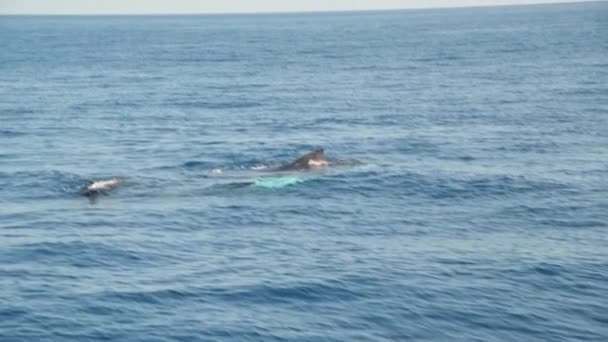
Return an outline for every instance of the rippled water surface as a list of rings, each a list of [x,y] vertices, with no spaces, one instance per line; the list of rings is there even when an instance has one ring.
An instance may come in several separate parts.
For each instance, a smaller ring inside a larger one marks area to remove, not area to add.
[[[502,341],[607,341],[608,333],[608,6],[606,2],[570,5],[326,14],[106,17],[0,17],[0,341],[171,341],[250,340],[349,341],[353,340]],[[316,147],[324,147],[329,157],[351,162],[317,171],[277,174],[268,168],[286,163]],[[116,177],[125,183],[107,194],[90,199],[79,194],[88,181]]]

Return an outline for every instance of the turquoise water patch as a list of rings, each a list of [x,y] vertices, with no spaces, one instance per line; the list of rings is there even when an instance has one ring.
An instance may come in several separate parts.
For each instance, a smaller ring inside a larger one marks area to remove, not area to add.
[[[279,188],[298,183],[304,181],[301,179],[296,177],[287,176],[283,177],[265,177],[256,179],[253,185],[268,188]]]

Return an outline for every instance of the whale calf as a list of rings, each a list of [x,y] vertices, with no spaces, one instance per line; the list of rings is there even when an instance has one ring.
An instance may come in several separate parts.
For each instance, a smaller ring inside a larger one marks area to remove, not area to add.
[[[83,189],[83,195],[89,197],[95,196],[97,195],[106,193],[106,192],[115,188],[123,182],[121,179],[115,178],[105,179],[93,181],[90,181],[88,185]]]
[[[279,171],[284,171],[305,170],[318,169],[329,165],[330,161],[325,157],[324,153],[324,149],[320,148],[306,154],[302,156],[293,162],[289,164],[279,167],[274,170]]]

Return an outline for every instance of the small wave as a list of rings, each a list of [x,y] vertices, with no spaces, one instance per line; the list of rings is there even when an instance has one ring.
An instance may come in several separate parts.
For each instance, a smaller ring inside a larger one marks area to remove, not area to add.
[[[262,106],[262,103],[256,102],[237,101],[231,102],[218,102],[196,101],[170,101],[165,104],[178,107],[186,107],[208,109],[237,109],[250,108]]]
[[[597,87],[592,88],[590,87],[585,88],[581,87],[580,88],[568,89],[557,89],[553,91],[556,95],[563,96],[582,96],[586,95],[599,96],[604,96],[607,90],[605,88]]]
[[[412,154],[430,153],[437,154],[440,150],[438,145],[428,141],[423,140],[403,139],[398,139],[394,144],[396,147],[396,151],[401,153]]]
[[[255,165],[250,167],[248,167],[252,170],[267,170],[271,168],[271,166],[265,165]]]
[[[439,155],[438,158],[448,160],[452,160],[468,162],[473,161],[476,159],[472,156],[468,155],[454,155],[451,154],[447,155]]]
[[[11,108],[7,109],[3,109],[2,112],[5,115],[10,115],[14,114],[18,115],[29,114],[34,114],[34,111],[30,109],[16,108]]]
[[[446,56],[439,56],[425,57],[414,59],[412,60],[416,62],[431,63],[436,63],[448,61],[453,61],[464,60],[467,58],[460,56],[453,55],[450,55]]]
[[[26,310],[22,308],[18,307],[14,307],[9,306],[1,308],[0,309],[0,317],[9,317],[13,319],[25,316],[31,313],[30,310]]]
[[[208,294],[216,296],[226,301],[232,301],[258,303],[305,303],[331,301],[348,301],[355,300],[363,296],[363,295],[347,288],[346,284],[338,281],[332,281],[330,282],[306,283],[300,283],[289,285],[273,285],[264,284],[238,288],[234,289],[211,289]]]
[[[539,180],[532,180],[525,177],[497,176],[492,177],[487,177],[475,178],[467,180],[458,181],[453,185],[441,186],[445,190],[438,193],[439,197],[445,195],[449,196],[470,197],[499,196],[505,196],[524,193],[549,191],[567,188],[565,184]]]
[[[21,171],[6,173],[0,173],[0,187],[10,190],[9,192],[20,198],[34,198],[38,199],[52,197],[56,197],[61,195],[78,191],[82,185],[87,180],[80,176],[73,174],[55,170],[45,170],[43,171]]]
[[[595,220],[563,219],[547,219],[540,221],[540,224],[550,227],[576,228],[603,228],[608,227],[608,223],[603,221]]]
[[[9,137],[7,138],[21,136],[25,135],[25,133],[15,131],[5,130],[0,130],[0,137]]]
[[[244,189],[254,184],[254,181],[236,181],[234,182],[222,183],[214,184],[207,188],[205,192],[207,194],[216,194],[214,193],[223,194],[227,191],[230,190]]]
[[[167,60],[173,63],[219,63],[234,62],[238,62],[242,60],[240,56],[210,56],[204,57],[195,56],[191,57],[188,57],[171,59]]]
[[[376,176],[374,178],[384,182],[386,186],[403,189],[399,194],[409,196],[427,196],[434,199],[449,199],[458,198],[465,199],[510,196],[527,193],[556,191],[570,189],[569,185],[540,179],[531,179],[527,177],[502,175],[465,177],[450,175],[425,175],[414,173],[399,174]]]
[[[77,267],[83,268],[105,266],[103,267],[113,266],[120,267],[126,264],[141,263],[146,261],[138,253],[106,244],[100,243],[85,242],[77,240],[66,242],[46,242],[26,244],[13,247],[10,250],[3,254],[3,258],[8,258],[9,260],[28,260],[43,264],[67,264]]]
[[[181,163],[181,167],[189,169],[214,169],[217,167],[214,167],[211,163],[202,161],[188,161],[182,164]]]
[[[300,283],[289,285],[270,285],[266,284],[228,288],[198,288],[164,289],[145,291],[116,291],[104,292],[99,294],[104,300],[153,304],[165,303],[169,301],[193,300],[199,298],[214,298],[228,302],[271,303],[285,303],[289,302],[300,303],[331,301],[344,301],[355,300],[363,295],[348,289],[345,283],[334,281],[332,282],[306,283]]]
[[[180,300],[197,297],[197,293],[184,290],[164,289],[165,290],[145,291],[114,291],[102,293],[101,296],[108,301],[115,301],[136,303],[145,304],[160,304],[172,300]]]
[[[532,271],[533,271],[540,274],[548,276],[558,276],[568,270],[565,270],[563,266],[558,265],[543,263],[540,264],[533,267],[532,266]]]

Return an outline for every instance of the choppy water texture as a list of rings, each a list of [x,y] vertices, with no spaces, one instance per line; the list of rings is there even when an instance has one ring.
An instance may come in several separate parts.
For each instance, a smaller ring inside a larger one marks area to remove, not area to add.
[[[503,341],[607,341],[608,334],[608,2],[571,5],[326,14],[109,17],[0,17],[0,341],[175,341],[243,340],[350,341],[354,340]],[[264,169],[286,163],[315,147],[324,147],[329,157],[358,162],[321,171],[277,175]],[[89,179],[124,178],[124,186],[91,200],[78,194]]]

